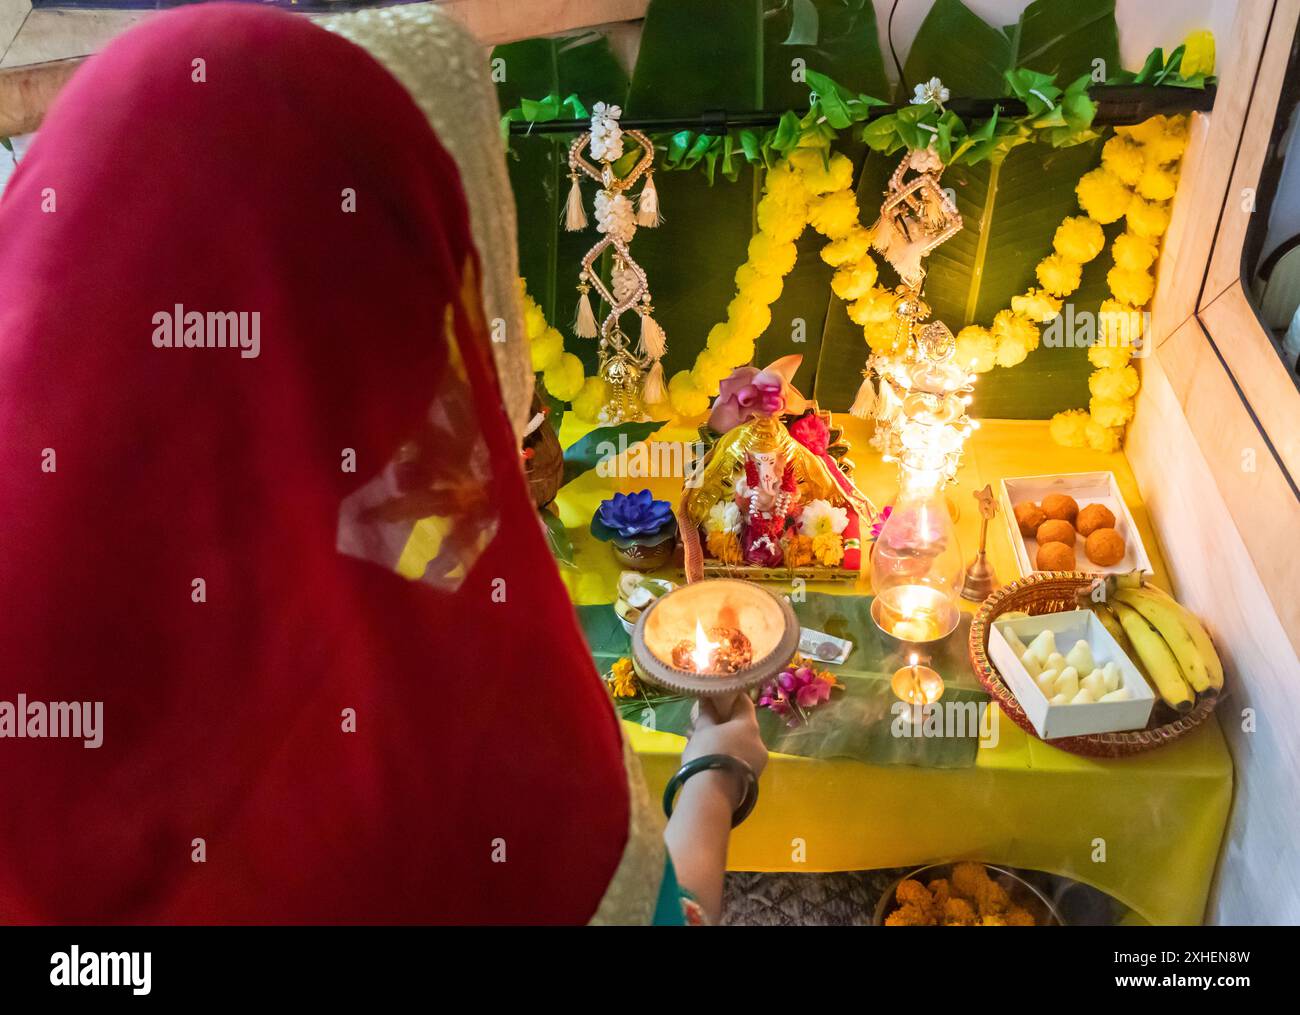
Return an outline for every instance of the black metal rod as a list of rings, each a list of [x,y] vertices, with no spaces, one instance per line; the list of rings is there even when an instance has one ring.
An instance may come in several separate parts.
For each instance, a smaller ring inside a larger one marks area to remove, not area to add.
[[[1098,106],[1093,123],[1104,126],[1129,125],[1139,123],[1155,115],[1195,111],[1208,112],[1213,108],[1216,91],[1214,84],[1198,89],[1169,86],[1120,85],[1097,85],[1089,93]],[[619,126],[655,134],[689,129],[702,134],[720,135],[732,130],[777,125],[783,113],[764,111],[729,112],[724,110],[708,110],[697,114],[674,117],[624,118]],[[986,118],[997,108],[1002,116],[1020,116],[1027,112],[1025,104],[1016,98],[980,98],[976,99],[953,99],[943,106],[966,120]],[[590,128],[590,121],[566,119],[540,122],[512,121],[509,128],[512,135],[580,133]],[[906,106],[882,105],[873,109],[875,116],[883,116]]]

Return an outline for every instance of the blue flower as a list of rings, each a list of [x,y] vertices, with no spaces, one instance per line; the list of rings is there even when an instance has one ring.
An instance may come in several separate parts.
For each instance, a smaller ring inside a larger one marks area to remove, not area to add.
[[[605,529],[610,534],[602,537],[594,523],[593,532],[602,538],[618,537],[626,540],[658,533],[675,520],[669,501],[654,500],[649,489],[629,494],[618,493],[600,503],[594,522]]]

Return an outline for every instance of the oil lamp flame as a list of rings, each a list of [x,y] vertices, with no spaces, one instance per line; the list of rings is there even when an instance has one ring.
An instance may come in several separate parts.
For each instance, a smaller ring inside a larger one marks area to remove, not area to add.
[[[695,646],[690,655],[696,672],[705,672],[709,669],[714,653],[719,647],[720,643],[709,640],[701,622],[697,618],[695,637]]]

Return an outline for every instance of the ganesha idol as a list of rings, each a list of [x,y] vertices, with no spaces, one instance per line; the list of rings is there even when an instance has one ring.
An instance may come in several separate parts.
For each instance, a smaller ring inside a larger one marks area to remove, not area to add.
[[[717,440],[687,481],[678,513],[685,546],[687,581],[720,574],[760,579],[811,578],[856,578],[863,562],[862,537],[876,518],[876,510],[850,479],[851,464],[838,462],[832,450],[831,417],[802,396],[790,382],[802,359],[796,355],[782,358],[766,368],[742,367],[721,383],[707,426]]]

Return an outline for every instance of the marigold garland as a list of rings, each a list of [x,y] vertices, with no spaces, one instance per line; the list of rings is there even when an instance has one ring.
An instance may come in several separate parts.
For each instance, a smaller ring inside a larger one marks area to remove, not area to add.
[[[1138,389],[1138,373],[1129,363],[1133,346],[1142,335],[1142,311],[1153,296],[1155,281],[1152,268],[1159,254],[1159,240],[1169,225],[1169,203],[1176,189],[1180,160],[1187,144],[1187,116],[1174,117],[1156,116],[1132,127],[1119,127],[1103,148],[1101,165],[1082,176],[1075,190],[1083,215],[1064,218],[1053,237],[1053,250],[1036,265],[1035,273],[1039,286],[1011,299],[1011,308],[998,313],[990,326],[969,325],[957,333],[957,356],[976,373],[1018,364],[1040,343],[1039,327],[1059,315],[1063,302],[1080,286],[1083,265],[1097,257],[1105,245],[1102,226],[1124,219],[1127,227],[1110,245],[1114,264],[1106,276],[1112,297],[1099,306],[1097,336],[1087,355],[1096,368],[1089,381],[1090,407],[1056,414],[1049,430],[1058,444],[1104,451],[1117,451],[1134,410],[1133,399]]]
[[[606,382],[597,376],[586,376],[581,360],[574,354],[564,351],[564,334],[547,322],[542,309],[527,292],[524,280],[519,279],[520,292],[524,307],[524,319],[533,371],[543,375],[543,382],[548,393],[562,401],[570,402],[576,415],[585,422],[595,422],[602,406],[606,403],[608,394]]]
[[[893,294],[876,286],[878,268],[870,253],[871,233],[862,223],[854,189],[852,160],[825,147],[803,147],[792,151],[765,174],[764,195],[757,205],[758,230],[749,243],[747,260],[735,273],[737,292],[727,308],[727,320],[714,325],[692,369],[676,372],[667,385],[672,410],[683,417],[703,414],[725,376],[753,359],[755,341],[771,323],[770,305],[781,295],[784,277],[794,266],[797,256],[795,242],[809,225],[828,240],[821,252],[822,260],[836,269],[830,285],[837,296],[850,303],[849,316],[864,329],[864,335],[872,348],[891,349],[898,333],[891,321]]]
[[[1106,277],[1113,297],[1100,305],[1097,340],[1087,355],[1097,370],[1090,376],[1090,409],[1069,410],[1053,416],[1050,431],[1057,444],[1117,451],[1131,416],[1139,379],[1129,360],[1142,328],[1141,312],[1154,292],[1153,268],[1170,216],[1169,208],[1187,141],[1187,116],[1157,116],[1132,127],[1119,127],[1103,148],[1102,165],[1081,177],[1076,192],[1083,215],[1064,218],[1053,238],[1053,250],[1034,269],[1039,285],[1013,298],[988,326],[968,325],[957,332],[957,355],[977,373],[1020,364],[1040,343],[1039,325],[1050,323],[1081,283],[1082,266],[1099,256],[1105,242],[1102,226],[1125,218],[1127,228],[1110,245],[1114,264]],[[767,172],[757,210],[758,230],[748,244],[748,258],[735,272],[736,292],[727,309],[727,319],[713,326],[692,368],[675,373],[667,385],[670,409],[682,416],[702,415],[730,371],[753,360],[756,340],[771,324],[770,306],[780,297],[786,276],[797,261],[796,241],[809,225],[828,240],[820,257],[836,269],[830,284],[874,352],[895,353],[899,335],[893,313],[894,293],[876,284],[879,270],[870,253],[871,231],[861,224],[850,159],[821,146],[795,149]],[[579,419],[594,421],[609,392],[602,378],[585,375],[580,358],[564,350],[563,334],[549,324],[520,281],[532,364],[553,397],[570,402]]]

